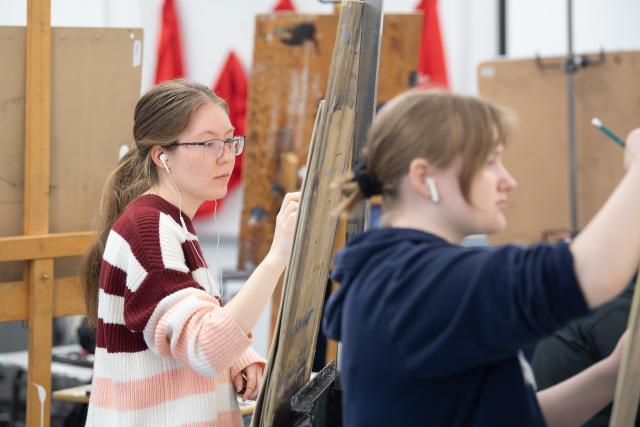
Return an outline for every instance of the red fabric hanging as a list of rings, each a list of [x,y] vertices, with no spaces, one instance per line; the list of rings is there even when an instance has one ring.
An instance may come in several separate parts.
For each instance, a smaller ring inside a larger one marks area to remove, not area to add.
[[[420,49],[418,67],[418,87],[431,87],[436,86],[448,88],[449,86],[447,75],[445,56],[442,41],[437,8],[437,0],[421,0],[415,10],[422,11],[424,16],[423,26],[420,45]]]
[[[293,0],[279,0],[277,4],[274,6],[273,10],[274,12],[291,11],[295,11],[295,7],[292,1]]]
[[[158,83],[176,78],[185,76],[182,55],[182,46],[177,14],[174,0],[164,0],[162,11],[162,22],[158,46],[155,83]]]
[[[214,92],[228,103],[230,120],[235,129],[235,135],[245,135],[246,131],[246,111],[247,105],[248,83],[246,73],[242,64],[237,56],[234,52],[230,52],[228,55],[218,79],[213,88]],[[228,184],[228,194],[239,184],[241,179],[242,162],[243,154],[236,157],[235,166]],[[208,201],[201,205],[196,213],[195,217],[202,217],[211,215],[214,210],[214,202]],[[217,201],[217,209],[222,206],[223,199]]]

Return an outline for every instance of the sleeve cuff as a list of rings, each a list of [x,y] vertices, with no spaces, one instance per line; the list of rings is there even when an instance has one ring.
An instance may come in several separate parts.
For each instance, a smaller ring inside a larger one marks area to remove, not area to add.
[[[230,374],[232,379],[245,368],[250,365],[256,363],[261,365],[264,370],[266,364],[266,360],[252,347],[250,347],[235,360],[231,366],[230,370]]]

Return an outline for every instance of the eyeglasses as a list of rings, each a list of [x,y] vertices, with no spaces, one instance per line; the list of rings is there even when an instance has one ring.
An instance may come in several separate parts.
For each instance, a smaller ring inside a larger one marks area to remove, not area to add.
[[[244,136],[236,136],[225,140],[217,139],[213,139],[201,142],[179,142],[177,141],[166,146],[171,147],[183,145],[196,146],[202,146],[204,151],[205,157],[209,159],[219,159],[223,156],[225,144],[230,152],[236,156],[242,153],[244,145]]]

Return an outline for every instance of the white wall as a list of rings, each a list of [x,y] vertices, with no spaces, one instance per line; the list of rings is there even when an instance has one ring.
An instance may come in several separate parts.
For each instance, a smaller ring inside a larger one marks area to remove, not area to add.
[[[221,64],[229,49],[234,49],[248,68],[251,62],[255,14],[269,12],[276,0],[244,0],[233,2],[209,0],[177,0],[183,39],[187,73],[190,77],[205,83],[212,83],[216,78]],[[497,52],[497,0],[439,0],[439,7],[450,79],[455,92],[476,93],[475,70],[478,62],[493,59]],[[52,0],[52,24],[56,26],[94,26],[143,27],[145,32],[145,47],[143,63],[143,91],[153,83],[156,49],[162,0]],[[580,52],[617,49],[640,49],[640,26],[636,23],[640,15],[640,2],[636,0],[574,0],[574,37],[576,50]],[[512,0],[508,2],[508,48],[510,56],[520,57],[524,56],[562,54],[566,49],[566,0]],[[26,0],[0,0],[0,25],[26,25]],[[320,3],[316,0],[293,0],[299,11],[309,13],[331,12],[332,6]],[[387,0],[384,7],[386,12],[407,12],[412,10],[419,0]]]
[[[610,50],[640,50],[640,26],[637,21],[640,17],[640,2],[636,0],[573,0],[574,20],[574,48],[577,53],[597,52],[601,49]],[[508,2],[508,29],[509,33],[508,48],[510,56],[521,57],[529,57],[539,53],[543,55],[565,55],[567,48],[567,7],[565,0],[513,0]]]

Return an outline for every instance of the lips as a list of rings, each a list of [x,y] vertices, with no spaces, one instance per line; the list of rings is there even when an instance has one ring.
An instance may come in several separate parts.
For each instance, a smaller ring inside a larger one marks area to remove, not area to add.
[[[501,200],[496,203],[496,204],[499,208],[504,209],[507,207],[507,201],[505,200]]]
[[[225,174],[223,174],[215,177],[214,179],[222,179],[229,178],[231,174],[229,173]]]

